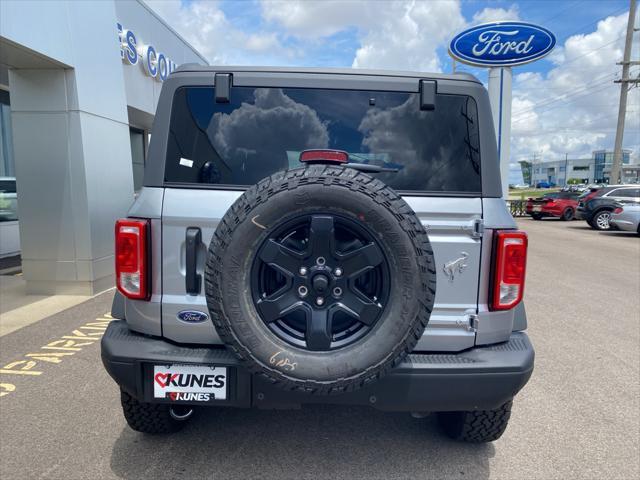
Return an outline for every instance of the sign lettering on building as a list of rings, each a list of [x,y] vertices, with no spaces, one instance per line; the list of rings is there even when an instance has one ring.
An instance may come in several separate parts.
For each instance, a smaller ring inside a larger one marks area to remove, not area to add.
[[[145,44],[138,38],[132,30],[127,30],[119,23],[117,23],[118,34],[120,45],[121,58],[126,64],[133,65],[141,64],[145,73],[149,76],[161,82],[165,80],[177,67],[175,63],[163,53],[158,51],[154,46]]]

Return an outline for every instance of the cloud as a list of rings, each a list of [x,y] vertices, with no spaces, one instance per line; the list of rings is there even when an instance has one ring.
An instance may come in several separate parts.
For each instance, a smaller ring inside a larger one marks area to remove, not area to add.
[[[459,1],[399,1],[377,2],[345,1],[281,1],[263,0],[261,6],[263,15],[266,20],[283,28],[287,35],[306,40],[320,40],[350,28],[357,30],[358,45],[351,66],[355,68],[378,68],[440,72],[441,62],[438,52],[454,32],[463,27],[465,23],[460,11]]]
[[[476,153],[479,147],[479,139],[470,126],[477,123],[477,110],[474,102],[456,97],[441,98],[434,113],[420,110],[418,96],[412,96],[400,105],[387,108],[372,108],[367,111],[360,124],[358,129],[363,135],[362,145],[372,153],[391,154],[391,163],[398,162],[402,166],[397,173],[384,174],[377,176],[383,181],[400,186],[404,190],[463,191],[480,191],[479,161]]]
[[[374,8],[374,4],[366,4],[358,0],[310,0],[306,1],[300,0],[261,0],[260,4],[263,18],[267,21],[280,25],[288,35],[308,39],[315,39],[330,36],[350,27],[365,27],[374,22],[378,12]]]
[[[574,158],[590,157],[593,150],[613,148],[620,90],[620,85],[613,81],[620,76],[620,67],[615,63],[622,59],[627,19],[627,13],[617,16],[612,16],[598,22],[596,29],[590,33],[571,36],[559,48],[552,60],[556,66],[546,73],[523,73],[515,75],[512,111],[512,162],[531,158],[534,152],[543,160],[554,160],[564,158],[565,153]],[[629,91],[624,146],[637,150],[640,144],[639,88]],[[637,75],[638,66],[631,70]]]
[[[499,21],[515,21],[520,19],[518,6],[515,4],[508,8],[510,9],[488,7],[477,13],[473,17],[472,24],[478,24]]]
[[[250,33],[236,26],[227,18],[218,1],[195,0],[186,4],[179,0],[146,0],[146,3],[213,64],[258,64],[273,63],[288,64],[297,54],[296,50],[283,46],[276,32],[266,31],[261,31]]]
[[[280,164],[279,170],[289,166],[287,154],[281,147],[285,146],[290,151],[300,151],[313,148],[327,148],[329,141],[327,127],[322,122],[315,111],[308,106],[294,101],[280,89],[255,89],[253,96],[229,114],[216,113],[207,128],[207,134],[216,150],[226,159],[231,159],[243,165],[241,174],[243,178],[235,181],[239,183],[252,184],[264,177],[273,173],[275,165]]]
[[[463,27],[464,23],[458,2],[444,1],[432,1],[430,2],[406,2],[390,4],[387,11],[377,17],[379,23],[368,30],[361,38],[361,46],[357,51],[352,66],[356,68],[386,68],[438,72],[442,69],[438,49],[443,47],[450,38],[452,34]]]

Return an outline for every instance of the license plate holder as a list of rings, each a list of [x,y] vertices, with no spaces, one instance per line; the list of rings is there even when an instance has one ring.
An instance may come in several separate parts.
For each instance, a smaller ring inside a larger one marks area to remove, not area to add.
[[[208,403],[215,402],[228,402],[230,386],[233,369],[226,366],[216,365],[206,365],[184,364],[176,364],[152,364],[146,370],[146,376],[150,381],[151,386],[148,390],[148,395],[155,401]]]

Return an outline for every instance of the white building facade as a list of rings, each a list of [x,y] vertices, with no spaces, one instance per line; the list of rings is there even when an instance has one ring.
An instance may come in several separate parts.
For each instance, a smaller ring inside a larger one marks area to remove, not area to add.
[[[560,186],[565,186],[567,182],[592,183],[610,183],[610,175],[613,156],[612,152],[603,150],[593,151],[592,157],[580,159],[568,158],[562,160],[542,161],[533,163],[521,162],[524,179],[528,178],[525,170],[530,168],[531,176],[531,184],[535,185],[541,182],[551,183]],[[623,150],[622,183],[640,183],[640,165],[633,163],[632,150]]]
[[[120,1],[25,0],[0,2],[0,90],[2,129],[0,177],[16,177],[22,268],[29,292],[90,294],[113,286],[114,267],[113,232],[114,221],[125,214],[134,197],[134,191],[141,185],[148,140],[163,79],[178,65],[185,63],[206,64],[206,60],[140,0]]]

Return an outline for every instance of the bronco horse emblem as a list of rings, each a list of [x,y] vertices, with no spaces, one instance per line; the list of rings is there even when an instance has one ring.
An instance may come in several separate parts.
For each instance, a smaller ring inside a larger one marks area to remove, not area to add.
[[[461,257],[455,260],[450,261],[444,264],[443,269],[444,273],[449,277],[449,281],[453,283],[455,276],[456,272],[460,274],[462,273],[464,269],[468,266],[465,262],[468,257],[468,252],[461,252]]]

